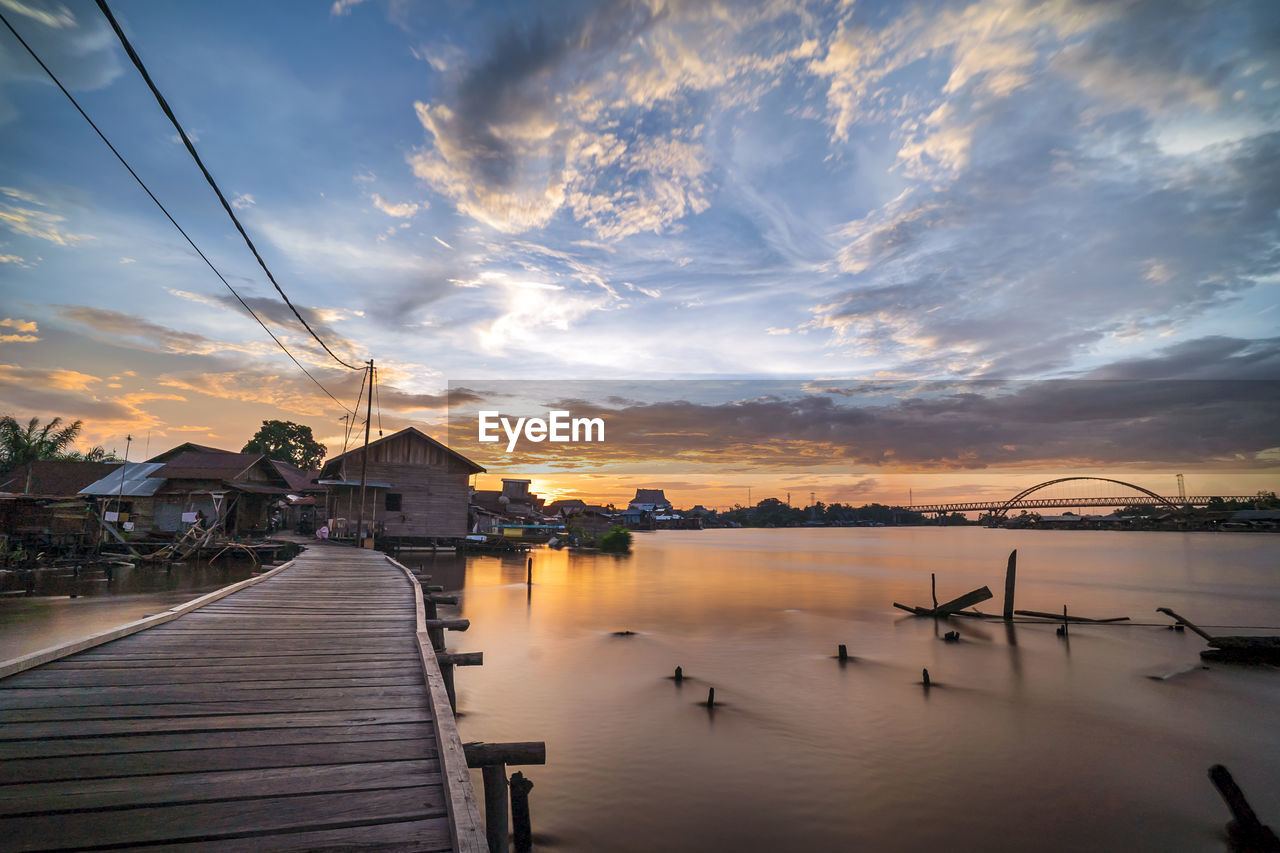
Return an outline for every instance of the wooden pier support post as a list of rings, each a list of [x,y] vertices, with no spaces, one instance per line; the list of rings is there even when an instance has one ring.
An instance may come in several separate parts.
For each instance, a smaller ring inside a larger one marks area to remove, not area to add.
[[[510,787],[513,845],[516,853],[527,853],[532,850],[532,835],[528,796],[534,784],[517,771],[510,777]]]
[[[709,690],[705,705],[709,709],[713,708],[715,704],[715,698],[714,700],[715,692],[713,687],[708,689]]]
[[[463,745],[468,767],[482,769],[486,817],[486,836],[490,853],[505,853],[508,849],[508,784],[506,776],[506,764],[545,764],[545,742],[528,742],[524,743],[468,743]],[[528,812],[526,795],[524,815],[527,820]]]
[[[532,582],[532,576],[533,560],[530,555],[527,562],[527,579],[526,584],[531,586]]]
[[[936,611],[938,607],[938,602],[936,594],[936,573],[931,573],[931,593],[934,611]]]
[[[1010,554],[1008,560],[1005,583],[1005,593],[1003,615],[1004,622],[1012,621],[1014,608],[1014,599],[1017,552],[1015,548]]]
[[[508,790],[504,764],[486,765],[482,769],[486,817],[486,836],[490,853],[504,853],[508,848]]]
[[[678,684],[683,681],[683,672],[681,666],[676,666],[674,673],[674,681]]]
[[[845,644],[840,644],[838,647],[838,658],[841,663],[847,662],[848,658],[847,648]]]
[[[927,668],[922,669],[923,679],[923,686],[928,689],[931,685],[930,677]]]
[[[483,665],[483,652],[461,653],[455,653],[437,652],[437,661],[440,667],[443,682],[445,686],[451,709],[456,713],[457,709],[457,701],[454,680],[454,666]]]

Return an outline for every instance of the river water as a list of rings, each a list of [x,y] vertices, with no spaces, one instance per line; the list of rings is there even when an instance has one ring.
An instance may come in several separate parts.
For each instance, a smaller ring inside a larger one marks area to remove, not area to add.
[[[450,635],[451,647],[485,653],[485,665],[457,671],[463,741],[546,741],[548,764],[528,768],[535,839],[541,848],[570,851],[1223,850],[1228,812],[1207,779],[1208,766],[1223,762],[1234,774],[1264,821],[1280,827],[1280,671],[1200,662],[1201,638],[1155,626],[1072,626],[1065,640],[1049,625],[1006,625],[957,619],[944,626],[894,610],[890,603],[930,604],[930,572],[937,572],[940,601],[987,584],[996,597],[978,608],[1000,613],[1007,554],[1019,549],[1017,607],[1166,624],[1154,608],[1165,605],[1206,626],[1280,626],[1280,538],[1274,535],[990,530],[975,527],[676,531],[639,535],[629,557],[535,550],[532,588],[521,556],[420,559],[438,582],[464,590],[458,611],[472,621],[470,632]],[[842,666],[833,656],[842,642],[856,659]],[[690,678],[680,686],[668,678],[678,664]],[[702,706],[710,686],[721,704],[711,711]],[[959,629],[963,640],[945,644],[937,634]],[[934,686],[920,684],[926,666]]]
[[[456,671],[463,740],[547,742],[547,765],[521,768],[535,784],[530,801],[538,849],[569,851],[971,851],[1223,850],[1228,814],[1205,775],[1210,764],[1227,764],[1264,821],[1280,828],[1280,670],[1200,663],[1201,638],[1167,630],[1155,607],[1167,606],[1206,626],[1280,626],[1280,535],[990,530],[978,528],[844,529],[672,531],[637,535],[630,556],[534,550],[534,585],[527,587],[524,556],[409,557],[462,598],[455,611],[472,620],[469,632],[448,634],[451,648],[485,652],[485,665]],[[111,594],[0,599],[0,660],[88,634],[162,610],[244,576],[246,570],[140,568],[116,575]],[[1065,640],[1051,626],[954,620],[940,627],[892,608],[891,603],[930,604],[930,572],[937,572],[940,601],[986,584],[996,596],[978,609],[1000,613],[1006,558],[1018,548],[1017,607],[1096,617],[1129,616],[1150,626],[1072,626]],[[834,657],[841,642],[856,659],[842,665]],[[701,705],[712,686],[719,704],[711,712]],[[668,677],[678,664],[689,677],[679,686]],[[955,629],[962,641],[945,644],[938,634]],[[1274,633],[1256,629],[1214,628],[1220,633]],[[929,668],[933,687],[921,686],[921,668]]]

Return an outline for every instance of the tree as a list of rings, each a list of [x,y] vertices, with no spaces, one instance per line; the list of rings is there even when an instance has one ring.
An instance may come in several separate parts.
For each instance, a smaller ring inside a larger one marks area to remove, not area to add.
[[[77,420],[63,428],[61,418],[55,417],[41,428],[38,418],[32,417],[24,428],[15,418],[6,415],[0,418],[0,461],[7,470],[25,465],[26,471],[25,495],[30,493],[32,473],[32,463],[39,460],[57,458],[73,443],[82,426],[82,421]]]
[[[242,449],[241,453],[262,453],[271,459],[288,463],[305,470],[318,468],[328,452],[324,445],[314,440],[311,427],[291,422],[276,420],[264,420],[260,429]]]
[[[60,454],[58,458],[70,461],[103,462],[123,462],[114,450],[109,452],[102,445],[98,445],[85,452],[72,451]]]

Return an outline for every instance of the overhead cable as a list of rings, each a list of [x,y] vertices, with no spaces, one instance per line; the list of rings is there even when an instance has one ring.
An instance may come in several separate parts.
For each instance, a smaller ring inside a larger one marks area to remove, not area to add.
[[[244,308],[305,375],[327,395],[346,411],[351,411],[306,369],[245,301],[194,242],[110,141],[93,121],[56,76],[14,28],[7,18],[0,11],[0,20],[66,97],[171,223]]]
[[[226,198],[198,154],[191,140],[154,82],[104,0],[97,0],[97,4],[121,42],[125,50],[164,112],[174,126],[187,150],[193,158],[260,266],[283,300],[303,326],[320,345],[328,355],[341,365],[351,370],[364,370],[363,366],[352,365],[335,354],[306,321],[279,285]]]

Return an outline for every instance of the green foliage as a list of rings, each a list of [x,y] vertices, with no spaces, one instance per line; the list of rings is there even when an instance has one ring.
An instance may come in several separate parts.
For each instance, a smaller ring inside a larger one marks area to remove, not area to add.
[[[611,553],[626,553],[630,552],[632,540],[632,533],[626,528],[616,524],[605,535],[600,538],[598,547],[601,551]]]
[[[24,426],[11,416],[0,417],[0,469],[9,469],[26,465],[27,471],[26,493],[30,492],[31,463],[41,460],[59,458],[72,445],[82,426],[82,422],[77,420],[64,427],[61,418],[55,417],[41,428],[38,418],[34,417]]]
[[[58,458],[70,461],[103,462],[120,462],[124,460],[114,451],[107,451],[102,445],[98,445],[85,452],[73,451],[61,454]]]
[[[721,518],[748,527],[784,527],[814,525],[899,524],[908,525],[931,524],[936,522],[928,520],[922,514],[876,503],[856,507],[840,503],[826,504],[820,501],[807,508],[791,507],[776,498],[766,498],[753,507],[738,507],[721,514]],[[945,524],[972,524],[966,518],[953,516],[939,522]]]
[[[291,422],[276,420],[264,420],[260,429],[242,449],[242,453],[262,453],[271,459],[289,463],[304,470],[318,468],[328,451],[324,445],[314,440],[311,427]]]

